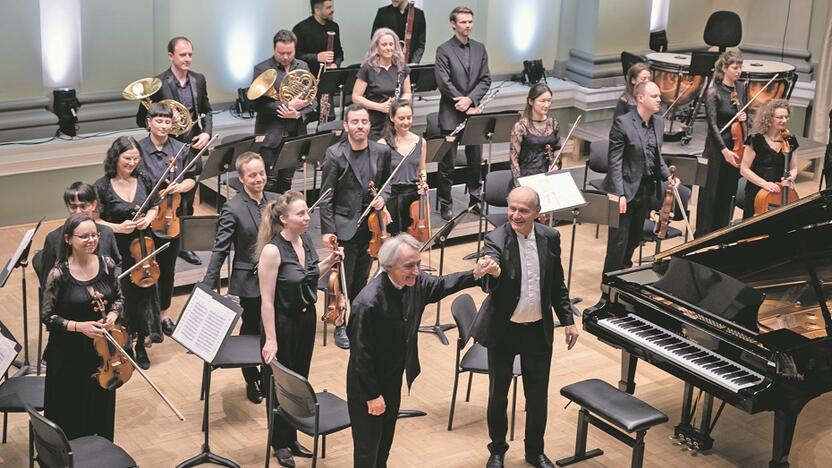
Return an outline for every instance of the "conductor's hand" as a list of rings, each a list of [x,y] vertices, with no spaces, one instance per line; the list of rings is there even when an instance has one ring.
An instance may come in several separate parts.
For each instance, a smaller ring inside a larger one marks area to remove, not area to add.
[[[565,337],[568,350],[572,349],[578,340],[579,332],[576,326],[574,325],[569,325],[565,327]]]
[[[626,214],[627,212],[627,202],[626,197],[622,195],[622,196],[619,197],[619,214]]]
[[[385,202],[383,198],[381,196],[377,196],[373,201],[371,205],[372,208],[378,211],[383,210],[385,207]]]
[[[265,363],[267,364],[271,363],[275,359],[277,350],[277,345],[276,340],[266,340],[261,352],[262,357]]]
[[[452,98],[456,101],[455,106],[456,110],[461,111],[459,112],[464,112],[469,109],[472,105],[473,101],[469,97],[465,96],[459,96],[459,97]]]
[[[498,277],[500,269],[498,263],[488,256],[483,256],[478,260],[474,270],[474,274],[475,278],[479,279],[488,274],[494,277]]]
[[[75,327],[76,331],[82,333],[86,336],[92,339],[103,336],[103,331],[106,328],[104,324],[94,321],[87,321],[83,322],[77,322]]]
[[[374,399],[367,402],[368,410],[368,414],[376,416],[383,414],[386,408],[385,403],[383,396],[378,396],[380,397]]]

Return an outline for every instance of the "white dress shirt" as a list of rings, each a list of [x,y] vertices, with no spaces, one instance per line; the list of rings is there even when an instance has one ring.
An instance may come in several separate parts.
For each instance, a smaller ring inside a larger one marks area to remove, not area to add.
[[[520,292],[518,302],[510,320],[516,323],[526,323],[542,320],[540,283],[541,279],[539,258],[534,230],[533,228],[527,238],[516,232],[519,250],[521,270]]]

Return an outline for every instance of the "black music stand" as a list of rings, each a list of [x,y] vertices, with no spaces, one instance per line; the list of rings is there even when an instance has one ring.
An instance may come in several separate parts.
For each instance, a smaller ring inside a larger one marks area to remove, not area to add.
[[[418,92],[429,92],[437,89],[437,84],[435,76],[435,68],[434,64],[425,64],[423,65],[414,65],[410,67],[410,73],[411,87],[414,94]]]
[[[345,105],[346,97],[351,95],[354,87],[358,72],[360,68],[361,64],[355,64],[340,69],[346,72],[346,77],[340,91],[340,107],[341,105],[340,119],[344,121],[347,106]]]
[[[221,177],[224,173],[226,177],[225,185],[226,187],[226,201],[229,197],[228,186],[229,188],[228,172],[233,171],[236,163],[236,158],[242,153],[253,149],[255,145],[254,139],[254,135],[249,135],[239,138],[225,141],[211,149],[200,176],[200,180],[216,177],[217,181],[217,189],[216,212],[220,213],[220,199],[222,183]]]
[[[21,270],[21,280],[23,323],[23,337],[24,362],[15,361],[14,365],[19,368],[21,374],[29,374],[31,366],[29,359],[28,307],[27,292],[26,269],[28,262],[28,258],[33,238],[45,218],[41,218],[35,227],[26,231],[12,256],[6,263],[0,273],[0,288],[4,287],[13,270],[19,267]]]
[[[214,215],[206,216],[184,216],[180,217],[181,243],[182,250],[197,251],[212,251],[218,228],[218,216]],[[227,256],[227,269],[229,279],[231,273],[232,255]],[[218,281],[216,285],[209,285],[216,288],[216,292],[220,293],[221,283],[221,271],[218,277]]]
[[[231,468],[239,468],[238,464],[231,460],[212,453],[210,449],[209,438],[209,409],[211,374],[213,369],[220,368],[237,368],[261,364],[259,341],[259,336],[251,335],[229,336],[242,312],[241,308],[231,300],[225,298],[211,290],[208,286],[197,283],[183,311],[184,316],[189,307],[197,294],[204,298],[206,293],[213,304],[234,315],[230,323],[211,324],[217,326],[226,325],[226,329],[208,339],[218,337],[222,340],[218,350],[213,356],[206,355],[202,350],[191,349],[188,344],[181,341],[184,332],[180,335],[177,331],[183,324],[183,316],[177,322],[172,338],[204,361],[203,374],[204,402],[202,426],[204,438],[200,453],[178,464],[176,468],[187,468],[210,463]]]
[[[440,136],[429,139],[426,139],[426,163],[439,163],[445,156],[448,152],[455,148],[455,141],[456,137],[446,136]],[[437,196],[435,205],[435,209],[439,210],[439,199]]]
[[[420,252],[423,252],[428,249],[434,244],[439,244],[440,250],[440,263],[437,275],[442,276],[444,267],[444,256],[445,246],[449,236],[452,231],[463,217],[471,210],[471,206],[467,209],[460,212],[432,235],[421,247]],[[436,317],[433,325],[419,327],[419,332],[434,333],[443,345],[448,345],[449,342],[445,334],[445,331],[455,328],[455,324],[440,324],[441,300],[436,302]]]
[[[328,131],[308,135],[285,138],[281,141],[277,149],[277,159],[272,169],[270,169],[276,173],[279,169],[296,168],[299,163],[303,164],[304,172],[303,192],[306,199],[307,187],[307,179],[306,174],[307,164],[314,164],[323,160],[327,149],[338,139],[334,132]],[[313,183],[313,190],[316,188]],[[317,171],[314,166],[313,170]]]
[[[492,144],[509,142],[512,129],[520,114],[516,111],[502,111],[490,113],[472,115],[467,118],[467,122],[460,138],[460,144],[467,146],[472,145],[487,145],[488,149],[486,160],[486,173],[483,180],[480,197],[479,224],[478,228],[477,249],[475,254],[466,255],[463,259],[479,258],[483,237],[483,230],[486,220],[488,206],[485,202],[486,182],[487,176],[490,172],[492,159]]]
[[[686,126],[686,134],[682,139],[683,144],[689,143],[692,138],[693,126],[705,94],[711,83],[713,75],[715,63],[719,57],[720,53],[711,51],[693,51],[691,57],[690,74],[693,76],[702,76],[704,80],[701,90],[689,107],[689,114],[684,122]]]
[[[344,109],[344,88],[349,77],[351,69],[347,68],[335,68],[333,69],[326,69],[322,72],[320,81],[318,83],[317,91],[319,96],[326,94],[330,95],[330,103],[334,104],[333,96],[338,95],[341,106]],[[317,125],[320,126],[320,116]],[[334,114],[334,109],[330,111]]]
[[[646,60],[642,56],[625,51],[621,51],[620,58],[623,74],[626,80],[627,73],[632,65],[638,63],[642,63]]]

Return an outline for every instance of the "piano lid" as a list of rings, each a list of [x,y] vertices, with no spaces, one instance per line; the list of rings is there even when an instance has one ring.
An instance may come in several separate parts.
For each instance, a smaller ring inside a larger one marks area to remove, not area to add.
[[[658,261],[673,256],[687,255],[706,248],[721,244],[728,244],[747,239],[763,236],[775,236],[796,230],[810,225],[832,221],[832,189],[826,189],[805,197],[795,202],[775,209],[743,221],[738,224],[715,231],[707,235],[656,254],[654,258]]]

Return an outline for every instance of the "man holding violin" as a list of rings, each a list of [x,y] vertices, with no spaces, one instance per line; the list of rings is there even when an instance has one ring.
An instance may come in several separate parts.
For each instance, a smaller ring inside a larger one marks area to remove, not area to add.
[[[164,104],[153,103],[148,112],[148,122],[149,136],[137,142],[142,155],[139,170],[155,182],[164,178],[170,182],[181,174],[189,162],[184,154],[183,143],[169,137],[173,115],[172,110]],[[156,258],[160,268],[160,277],[158,282],[162,331],[170,337],[175,326],[166,311],[170,308],[173,290],[175,263],[180,250],[177,213],[172,213],[177,224],[176,235],[153,230],[153,238],[156,245],[161,245],[170,241],[170,246],[164,251],[159,253]],[[167,206],[169,210],[176,204],[172,199],[195,188],[196,172],[192,166],[177,183],[163,185],[164,189],[159,194],[163,201],[169,200]],[[168,170],[171,158],[179,154],[171,171]],[[167,214],[160,210],[158,217],[163,217]]]
[[[347,108],[344,124],[347,138],[327,149],[323,167],[321,192],[332,189],[332,196],[320,204],[321,229],[324,245],[331,245],[332,237],[336,236],[339,243],[344,249],[344,273],[347,284],[347,297],[351,302],[366,285],[372,261],[368,251],[371,235],[366,218],[359,226],[357,222],[368,205],[389,219],[389,215],[384,210],[388,192],[372,198],[369,188],[370,182],[380,189],[391,175],[391,152],[389,147],[369,140],[370,121],[368,111],[362,106],[354,104]],[[349,349],[349,343],[344,324],[336,324],[334,335],[336,345],[343,349]]]
[[[228,294],[238,296],[243,310],[240,335],[260,335],[261,300],[257,274],[255,268],[257,263],[252,246],[256,244],[262,209],[268,202],[277,198],[276,194],[264,191],[266,180],[265,164],[259,154],[246,151],[237,158],[235,167],[243,188],[223,206],[219,216],[217,233],[208,267],[202,282],[212,287],[219,281],[219,272],[228,255],[232,245],[235,253],[229,280]],[[246,394],[248,399],[256,404],[263,400],[261,373],[256,366],[241,369],[246,383]]]

